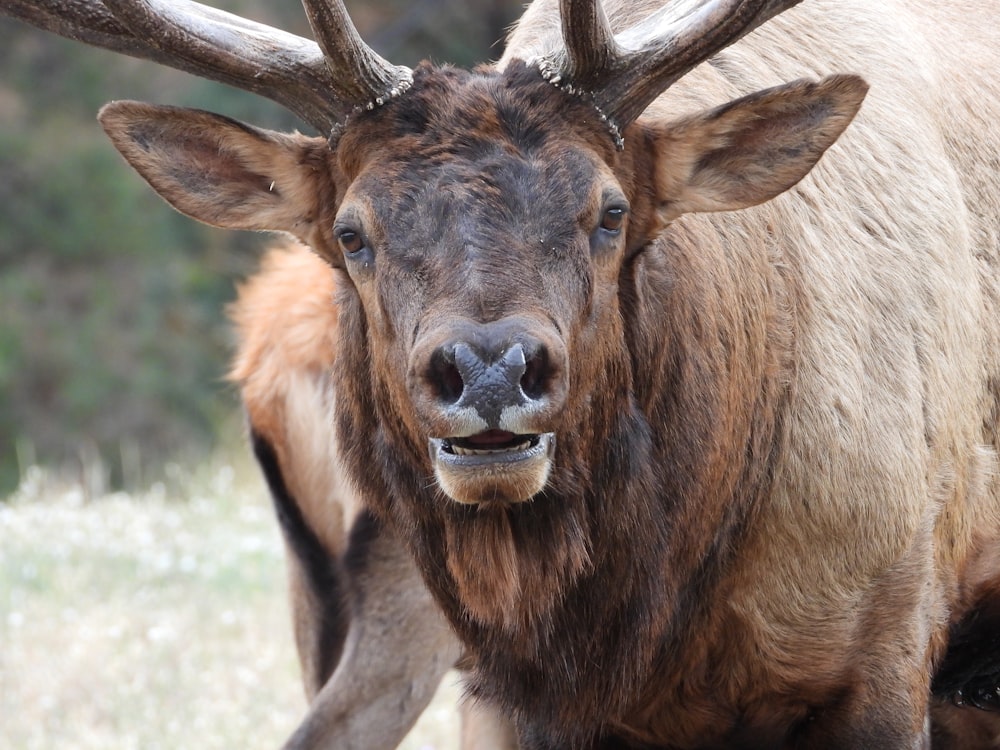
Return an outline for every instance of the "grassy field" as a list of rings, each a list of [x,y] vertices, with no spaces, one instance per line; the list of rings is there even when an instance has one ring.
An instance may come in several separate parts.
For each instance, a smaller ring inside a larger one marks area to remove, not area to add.
[[[42,471],[30,470],[17,494],[0,504],[0,747],[11,750],[156,750],[234,748],[276,750],[305,711],[285,598],[283,553],[277,526],[255,470],[219,464],[189,476],[175,467],[172,480],[137,496],[114,495],[89,500],[77,486],[56,485]],[[455,686],[446,684],[403,746],[409,750],[449,750],[457,746],[454,712]]]

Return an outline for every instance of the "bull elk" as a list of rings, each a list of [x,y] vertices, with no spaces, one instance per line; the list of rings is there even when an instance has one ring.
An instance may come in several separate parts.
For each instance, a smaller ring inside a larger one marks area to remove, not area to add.
[[[233,314],[241,340],[233,371],[286,537],[298,644],[312,709],[288,747],[390,747],[460,652],[467,688],[499,747],[511,722],[521,748],[996,748],[1000,662],[1000,492],[996,478],[1000,403],[1000,37],[992,21],[1000,6],[985,0],[632,0],[535,0],[512,33],[501,61],[469,71],[423,64],[412,70],[388,64],[361,41],[339,0],[304,0],[318,45],[187,1],[0,2],[3,11],[62,34],[164,63],[269,96],[318,129],[320,137],[271,133],[203,112],[119,101],[103,108],[99,120],[129,163],[175,208],[212,225],[291,234],[242,290]]]

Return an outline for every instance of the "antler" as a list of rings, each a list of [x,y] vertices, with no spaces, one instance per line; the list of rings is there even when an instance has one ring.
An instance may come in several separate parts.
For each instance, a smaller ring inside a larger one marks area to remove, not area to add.
[[[379,104],[409,87],[413,75],[408,68],[391,65],[364,43],[348,15],[342,0],[302,0],[319,43],[188,0],[0,0],[0,12],[69,38],[163,64],[273,99],[327,135],[337,129],[354,111]]]
[[[695,66],[781,12],[797,4],[801,0],[677,0],[658,11],[638,25],[615,37],[599,0],[559,0],[565,48],[552,53],[539,65],[544,75],[556,84],[592,95],[595,104],[610,120],[613,126],[623,127],[636,119],[656,97]]]

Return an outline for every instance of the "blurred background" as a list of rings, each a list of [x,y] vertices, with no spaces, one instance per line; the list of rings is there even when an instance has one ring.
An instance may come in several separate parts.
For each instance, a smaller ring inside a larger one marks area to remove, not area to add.
[[[105,138],[94,117],[100,106],[110,99],[133,99],[207,109],[273,129],[308,129],[287,112],[268,101],[148,63],[90,48],[0,17],[0,498],[6,497],[36,464],[67,475],[97,495],[112,489],[134,490],[160,480],[165,465],[196,462],[225,442],[237,445],[243,436],[236,394],[223,380],[232,343],[223,312],[238,280],[253,271],[267,236],[214,230],[174,213],[127,167]],[[466,66],[500,56],[505,29],[522,12],[517,0],[347,0],[351,15],[366,41],[390,61],[412,65],[424,58]],[[210,0],[209,4],[308,37],[309,31],[300,4],[283,0]]]

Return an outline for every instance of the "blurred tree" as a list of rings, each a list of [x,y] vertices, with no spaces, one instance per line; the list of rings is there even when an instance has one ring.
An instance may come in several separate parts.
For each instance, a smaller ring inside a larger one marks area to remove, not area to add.
[[[251,272],[267,237],[211,229],[172,212],[123,163],[94,121],[96,110],[110,98],[131,98],[208,109],[274,129],[307,129],[290,114],[268,101],[167,69],[45,34],[7,19],[0,19],[0,498],[14,488],[25,463],[35,460],[54,466],[78,466],[100,459],[115,484],[137,476],[140,462],[150,479],[163,462],[202,456],[237,409],[235,396],[223,383],[230,337],[222,312],[237,279]],[[363,37],[388,59],[411,65],[424,58],[464,65],[499,57],[504,31],[521,9],[516,0],[348,0],[347,5]],[[308,37],[310,32],[299,4],[261,0],[209,0],[210,4]]]

